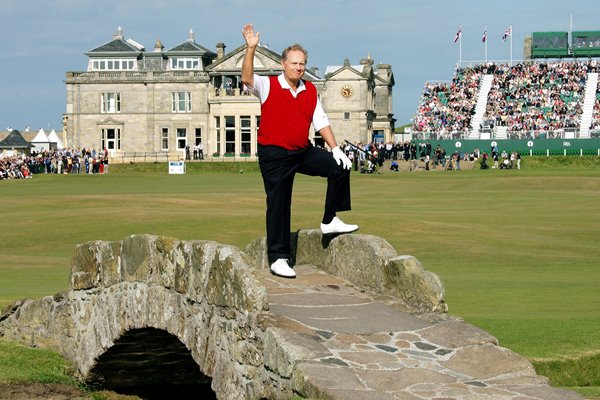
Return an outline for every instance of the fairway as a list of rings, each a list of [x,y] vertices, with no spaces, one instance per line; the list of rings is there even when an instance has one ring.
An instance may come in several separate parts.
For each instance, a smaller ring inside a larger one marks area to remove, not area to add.
[[[540,169],[515,171],[447,171],[386,173],[379,175],[352,174],[353,211],[341,215],[347,222],[360,224],[360,233],[379,236],[387,240],[399,253],[416,256],[427,269],[440,275],[445,285],[449,313],[483,328],[498,338],[501,344],[533,359],[542,359],[598,353],[600,349],[600,268],[600,247],[597,242],[600,229],[600,169]],[[187,175],[168,175],[165,168],[155,172],[114,165],[108,175],[50,176],[37,174],[32,180],[0,181],[3,229],[0,235],[0,306],[21,298],[44,296],[67,290],[71,255],[76,244],[92,240],[120,240],[129,235],[143,233],[172,236],[181,239],[207,239],[242,247],[264,234],[264,193],[260,174],[251,168],[243,174],[227,172],[202,173],[191,167]],[[318,228],[322,214],[325,186],[324,179],[297,176],[293,197],[292,228]]]

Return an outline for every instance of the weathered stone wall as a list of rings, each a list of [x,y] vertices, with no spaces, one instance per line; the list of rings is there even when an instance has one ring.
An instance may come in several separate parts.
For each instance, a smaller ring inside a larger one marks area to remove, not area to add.
[[[446,313],[447,309],[443,284],[437,275],[424,269],[421,264],[415,257],[407,255],[399,255],[393,247],[385,240],[376,236],[359,234],[343,235],[328,238],[316,230],[301,230],[291,239],[295,265],[310,264],[336,276],[346,279],[359,288],[394,297],[403,301],[412,312],[421,313]],[[260,238],[248,245],[246,252],[256,260],[257,265],[267,269],[265,238]]]
[[[32,346],[56,350],[75,365],[82,379],[86,379],[98,356],[104,353],[124,333],[132,329],[153,328],[164,330],[178,338],[188,348],[203,374],[212,377],[213,389],[220,398],[249,398],[262,397],[266,387],[274,386],[263,366],[263,343],[259,334],[260,315],[268,309],[266,290],[253,275],[255,271],[244,254],[236,248],[208,241],[179,241],[175,239],[145,235],[134,235],[121,242],[94,241],[78,246],[73,257],[71,279],[71,291],[51,297],[26,301],[3,318],[0,324],[0,336]],[[276,389],[285,394],[285,387]]]

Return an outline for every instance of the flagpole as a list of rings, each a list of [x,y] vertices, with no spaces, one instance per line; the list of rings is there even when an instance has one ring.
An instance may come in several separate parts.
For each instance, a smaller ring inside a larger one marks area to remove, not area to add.
[[[462,33],[459,37],[459,64],[461,68],[462,66]]]
[[[487,44],[487,25],[485,26],[484,37],[485,55],[485,62],[487,65],[488,54],[487,49],[488,51]]]
[[[512,24],[511,27],[510,44],[510,65],[512,68],[513,52],[513,41],[512,39],[513,35]]]

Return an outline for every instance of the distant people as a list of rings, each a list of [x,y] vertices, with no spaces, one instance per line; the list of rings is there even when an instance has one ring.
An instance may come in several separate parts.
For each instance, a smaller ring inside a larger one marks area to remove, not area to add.
[[[499,168],[499,156],[497,151],[494,151],[492,154],[492,158],[494,163],[493,164],[492,168],[495,169]]]
[[[481,160],[480,169],[485,170],[489,169],[489,165],[487,164],[488,158],[487,152],[486,154],[485,152],[481,154]]]
[[[595,60],[577,61],[552,61],[518,63],[513,65],[488,63],[456,69],[451,83],[426,83],[413,121],[412,131],[420,138],[447,138],[449,133],[452,138],[458,138],[468,131],[478,95],[479,82],[483,74],[494,75],[492,86],[488,94],[487,105],[481,126],[494,130],[498,127],[506,127],[509,138],[561,137],[565,129],[579,129],[587,74],[593,72],[600,72]],[[600,129],[600,103],[597,99],[591,123],[592,130]]]
[[[461,170],[461,166],[460,164],[462,155],[457,151],[455,151],[452,156],[456,165],[456,170]]]
[[[403,149],[403,157],[405,161],[409,161],[411,152],[410,149],[410,144],[407,140],[404,144]]]

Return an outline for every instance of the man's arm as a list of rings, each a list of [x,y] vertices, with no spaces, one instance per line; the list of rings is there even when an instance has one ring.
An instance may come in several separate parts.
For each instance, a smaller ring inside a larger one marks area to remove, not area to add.
[[[242,67],[242,81],[247,87],[252,88],[254,87],[254,63],[255,49],[259,42],[259,32],[254,32],[252,24],[246,24],[243,29],[242,32],[246,42],[247,47]]]
[[[319,130],[319,132],[324,141],[326,142],[330,149],[332,149],[338,146],[334,135],[332,130],[330,126],[329,125]]]

